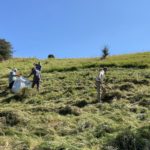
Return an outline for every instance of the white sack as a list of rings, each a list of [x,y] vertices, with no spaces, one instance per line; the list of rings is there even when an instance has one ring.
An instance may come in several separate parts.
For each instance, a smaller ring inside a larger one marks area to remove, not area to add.
[[[17,93],[18,93],[22,90],[20,89],[26,88],[30,88],[31,86],[31,82],[28,80],[22,77],[20,77],[16,79],[14,83],[12,88],[12,92]]]

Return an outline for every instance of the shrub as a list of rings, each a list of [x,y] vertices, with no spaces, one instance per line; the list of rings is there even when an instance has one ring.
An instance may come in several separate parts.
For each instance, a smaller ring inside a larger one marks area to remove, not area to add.
[[[56,57],[52,54],[50,54],[49,53],[48,58],[54,58]]]
[[[12,52],[13,54],[12,50],[12,47],[10,42],[9,42],[4,39],[0,39],[0,60],[6,60],[12,57]]]
[[[105,46],[102,50],[102,55],[101,59],[105,59],[109,54],[109,49]]]

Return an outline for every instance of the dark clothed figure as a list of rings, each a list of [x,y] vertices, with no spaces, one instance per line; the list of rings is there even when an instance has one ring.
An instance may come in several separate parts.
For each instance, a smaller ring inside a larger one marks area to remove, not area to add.
[[[38,92],[39,90],[39,89],[41,77],[40,71],[35,68],[33,68],[30,75],[29,76],[29,77],[33,75],[33,79],[32,86],[33,89],[36,84],[37,87]]]

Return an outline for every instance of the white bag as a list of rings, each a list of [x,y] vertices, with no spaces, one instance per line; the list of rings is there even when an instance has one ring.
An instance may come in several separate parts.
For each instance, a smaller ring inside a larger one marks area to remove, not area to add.
[[[26,88],[30,88],[31,86],[31,82],[28,80],[22,77],[20,77],[16,79],[14,83],[12,88],[12,92],[17,93],[18,93],[22,90],[20,89]]]

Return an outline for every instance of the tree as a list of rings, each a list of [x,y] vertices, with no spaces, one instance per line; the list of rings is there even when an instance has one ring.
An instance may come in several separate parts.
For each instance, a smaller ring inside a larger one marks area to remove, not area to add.
[[[54,58],[56,57],[52,54],[50,54],[49,53],[48,58]]]
[[[13,52],[12,49],[11,43],[7,41],[4,39],[0,39],[0,59],[2,60],[6,60],[12,57]]]
[[[105,46],[102,50],[102,55],[101,59],[105,59],[109,54],[109,50],[107,46]]]

